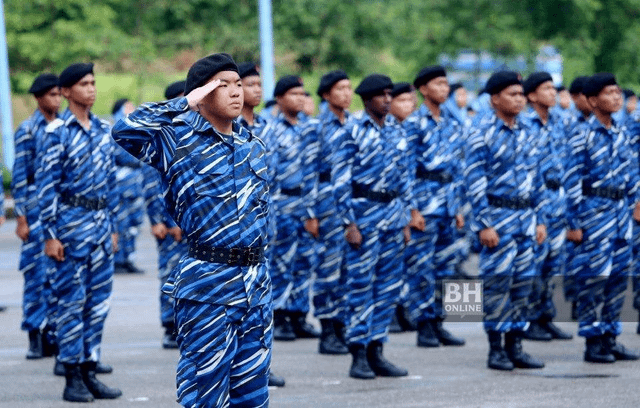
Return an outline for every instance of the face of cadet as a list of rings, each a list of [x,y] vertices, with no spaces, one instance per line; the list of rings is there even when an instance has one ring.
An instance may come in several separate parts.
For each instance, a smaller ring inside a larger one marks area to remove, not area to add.
[[[557,93],[552,81],[546,81],[538,86],[535,91],[529,94],[529,99],[533,102],[548,108],[555,106]]]
[[[622,93],[620,89],[617,85],[609,85],[604,87],[598,95],[594,97],[589,97],[589,101],[594,108],[599,110],[605,113],[612,113],[616,112],[622,108],[623,104],[623,100]]]
[[[383,117],[387,115],[390,111],[391,97],[391,89],[386,89],[383,94],[377,95],[366,101],[365,106],[368,109],[377,117]]]
[[[54,87],[42,96],[36,98],[39,106],[43,111],[48,112],[57,112],[61,104],[61,92],[59,87]]]
[[[424,96],[428,99],[438,104],[444,103],[447,99],[450,91],[450,87],[448,81],[446,77],[438,77],[421,86]]]
[[[468,94],[466,89],[462,87],[458,88],[455,92],[455,99],[456,105],[460,108],[464,108],[467,106],[468,102]]]
[[[627,112],[627,113],[631,113],[635,111],[637,107],[637,103],[638,101],[637,97],[632,95],[627,100],[626,108]]]
[[[323,94],[324,99],[331,105],[339,108],[345,110],[349,109],[352,102],[353,96],[353,92],[350,80],[348,79],[344,79],[339,81],[334,84],[330,91]]]
[[[69,100],[83,106],[87,106],[91,107],[95,103],[96,97],[96,84],[94,74],[87,74],[75,84],[69,88],[62,88],[62,94]]]
[[[308,116],[313,116],[313,115],[315,111],[315,103],[313,99],[310,95],[305,95],[303,112]]]
[[[218,79],[221,81],[218,87],[217,87],[203,99],[202,105],[209,115],[225,120],[231,120],[239,116],[243,107],[244,95],[242,86],[242,82],[237,72],[231,71],[222,71],[213,76],[208,82]]]
[[[259,76],[255,75],[251,75],[246,77],[242,79],[242,85],[244,92],[244,104],[253,108],[259,105],[262,99],[262,93],[261,80]]]
[[[504,113],[510,116],[515,116],[523,110],[526,104],[526,100],[522,85],[515,84],[506,88],[499,93],[491,97],[492,103],[496,110]]]
[[[571,95],[573,101],[577,109],[582,112],[589,112],[593,109],[592,108],[587,98],[584,94],[581,93],[577,94]]]
[[[568,109],[570,107],[571,101],[571,96],[568,90],[563,90],[558,93],[559,100],[558,102],[560,106],[564,109]]]
[[[401,94],[400,94],[393,98],[390,105],[390,113],[395,117],[401,122],[405,120],[415,109],[415,100],[413,92],[406,92]]]
[[[290,89],[283,95],[276,98],[279,107],[281,111],[286,112],[292,115],[296,115],[304,109],[304,105],[306,96],[304,88],[302,86],[298,86]]]

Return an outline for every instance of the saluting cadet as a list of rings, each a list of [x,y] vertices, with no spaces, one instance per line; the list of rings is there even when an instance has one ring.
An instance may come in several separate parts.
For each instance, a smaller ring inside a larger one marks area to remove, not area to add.
[[[262,97],[262,88],[258,68],[254,63],[250,62],[238,63],[238,72],[241,79],[244,96],[243,106],[241,115],[238,120],[240,124],[248,130],[255,136],[262,139],[269,126],[265,119],[255,114],[254,109],[261,103]],[[273,248],[272,242],[275,238],[276,232],[276,219],[274,211],[270,211],[268,215],[268,242],[266,254],[266,258],[270,259]],[[281,387],[285,386],[285,379],[270,372],[269,375],[268,385],[271,386]]]
[[[168,211],[181,229],[189,244],[188,252],[173,270],[163,290],[175,298],[175,318],[181,355],[177,369],[177,393],[180,404],[189,407],[268,407],[268,375],[271,358],[272,332],[271,285],[264,254],[267,238],[267,220],[269,198],[264,144],[233,120],[241,114],[243,103],[242,85],[237,66],[229,55],[220,53],[199,60],[189,69],[184,90],[186,96],[159,103],[146,103],[114,126],[113,138],[130,153],[155,168],[160,174]]]
[[[350,116],[348,110],[352,102],[353,92],[350,80],[347,74],[341,70],[334,70],[322,76],[316,93],[326,102],[326,108],[317,116],[321,123],[321,131],[319,135],[320,152],[318,160],[318,174],[319,182],[316,214],[319,220],[319,239],[323,245],[324,252],[318,254],[319,260],[313,291],[314,314],[321,322],[321,333],[318,350],[320,354],[348,354],[343,334],[348,318],[348,312],[346,302],[346,271],[342,274],[344,254],[346,243],[343,236],[344,230],[342,221],[337,212],[334,191],[334,185],[331,179],[331,168],[332,141],[337,132],[343,128]]]
[[[534,256],[534,243],[542,244],[546,236],[545,217],[540,211],[537,215],[535,209],[540,207],[544,186],[538,172],[539,153],[518,117],[526,102],[519,74],[509,71],[499,71],[490,77],[485,87],[491,98],[494,113],[487,115],[471,133],[468,141],[466,159],[466,182],[472,208],[471,230],[479,235],[480,242],[483,246],[479,261],[480,275],[483,280],[483,296],[484,328],[488,335],[490,348],[488,362],[489,369],[510,370],[514,368],[543,368],[544,363],[524,352],[521,343],[523,332],[527,327],[526,310],[535,271]],[[505,341],[504,349],[502,343],[503,332]]]
[[[45,242],[45,254],[56,261],[51,281],[54,296],[58,299],[55,323],[59,353],[56,360],[64,364],[67,378],[62,399],[79,402],[89,402],[95,399],[112,399],[121,396],[121,390],[108,387],[96,379],[96,369],[100,357],[102,334],[109,307],[113,275],[113,253],[117,246],[117,236],[113,231],[113,223],[118,204],[115,189],[114,145],[109,134],[109,125],[90,112],[96,97],[95,81],[92,63],[71,64],[61,74],[59,79],[62,95],[69,101],[69,106],[59,118],[47,125],[43,136],[38,139],[37,153],[42,169],[35,174],[39,193],[40,215]]]
[[[442,280],[454,275],[457,252],[455,247],[456,237],[455,230],[464,227],[464,220],[461,214],[460,186],[463,178],[459,151],[461,147],[461,124],[451,117],[444,118],[440,107],[449,96],[449,86],[445,70],[440,66],[431,66],[421,69],[413,83],[425,101],[403,124],[408,140],[411,170],[415,176],[412,207],[422,221],[418,228],[411,232],[411,240],[408,245],[411,253],[407,260],[409,280],[409,307],[411,318],[417,325],[417,343],[418,347],[459,346],[466,344],[464,340],[453,335],[442,326],[445,315],[442,305]]]
[[[395,377],[408,375],[407,370],[394,365],[383,356],[383,345],[388,339],[387,333],[402,285],[403,231],[409,220],[409,208],[412,178],[408,172],[406,160],[406,143],[402,129],[394,118],[388,114],[393,84],[389,77],[378,74],[372,74],[363,79],[355,91],[362,99],[366,110],[357,116],[353,115],[346,125],[333,140],[332,173],[339,214],[345,226],[345,237],[348,244],[345,259],[347,274],[347,300],[350,314],[346,334],[347,343],[353,358],[349,374],[352,378],[371,379],[377,375]]]
[[[537,72],[530,75],[523,84],[524,92],[532,108],[524,119],[529,128],[530,136],[537,145],[540,152],[539,171],[546,188],[546,196],[541,205],[546,206],[547,224],[547,238],[542,244],[535,247],[536,274],[529,300],[529,326],[525,333],[525,339],[547,341],[554,339],[569,340],[573,336],[563,331],[552,322],[556,314],[553,298],[554,285],[551,279],[555,276],[562,276],[565,260],[566,211],[567,201],[564,187],[566,176],[565,172],[569,153],[562,117],[551,109],[556,105],[556,92],[551,75],[546,72]]]
[[[568,184],[569,206],[567,214],[570,229],[566,238],[581,245],[575,247],[579,252],[575,261],[580,267],[575,276],[578,291],[577,302],[579,325],[578,334],[586,338],[585,362],[612,363],[618,360],[637,360],[640,356],[615,341],[622,330],[620,318],[631,260],[632,221],[630,207],[634,206],[633,219],[640,220],[640,201],[638,197],[638,164],[634,160],[629,141],[623,129],[610,116],[622,107],[622,95],[614,76],[609,73],[600,73],[591,77],[583,87],[583,91],[593,109],[593,113],[580,133],[573,133],[570,142],[571,149]]]
[[[117,190],[119,197],[119,206],[120,210],[116,216],[116,229],[118,236],[119,248],[115,255],[115,273],[144,273],[133,262],[132,258],[135,252],[135,240],[139,232],[139,227],[143,221],[144,193],[142,189],[144,178],[141,163],[121,148],[116,145],[115,154]],[[112,111],[114,123],[135,110],[135,106],[127,99],[123,98],[115,102]]]
[[[271,187],[273,206],[276,213],[277,233],[272,254],[270,273],[273,285],[274,315],[274,339],[289,341],[298,338],[316,338],[320,335],[306,320],[306,315],[309,309],[310,270],[299,268],[297,264],[300,253],[299,245],[304,236],[318,237],[318,221],[315,214],[318,177],[316,170],[316,161],[318,153],[317,125],[299,121],[298,116],[303,108],[305,93],[300,77],[290,75],[282,77],[276,84],[274,92],[280,112],[274,119],[268,131],[263,134],[269,156]]]
[[[34,113],[19,126],[15,134],[15,158],[11,188],[14,199],[17,222],[16,235],[23,241],[19,267],[24,276],[22,329],[29,333],[29,347],[26,359],[37,359],[54,354],[53,311],[54,303],[51,298],[51,290],[47,275],[48,262],[44,254],[44,241],[39,216],[40,211],[35,177],[38,166],[36,155],[37,138],[41,136],[46,125],[58,117],[58,110],[62,101],[57,76],[53,74],[41,74],[34,81],[29,91],[36,99],[38,107]]]

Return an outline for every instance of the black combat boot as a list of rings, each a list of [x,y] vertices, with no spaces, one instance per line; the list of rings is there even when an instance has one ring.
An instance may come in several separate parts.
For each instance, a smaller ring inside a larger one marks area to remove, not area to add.
[[[55,331],[52,326],[46,325],[42,333],[43,357],[51,357],[57,355],[59,351],[55,335]]]
[[[434,328],[435,322],[429,319],[425,320],[419,321],[417,325],[417,347],[426,347],[431,348],[440,346],[440,342],[437,336]]]
[[[162,343],[162,347],[165,349],[178,349],[179,347],[177,340],[177,335],[173,324],[165,324],[165,332],[163,336]]]
[[[82,377],[88,389],[95,399],[116,399],[122,395],[122,391],[116,388],[110,388],[96,378],[96,370],[97,362],[86,362],[81,365],[82,373]]]
[[[40,330],[32,330],[28,332],[29,342],[29,346],[28,351],[26,355],[26,359],[39,359],[43,358],[43,351],[42,336]]]
[[[94,401],[94,397],[87,387],[83,379],[83,375],[79,364],[65,364],[64,367],[66,382],[63,394],[63,399],[72,402],[90,402]]]
[[[571,317],[572,321],[578,321],[577,303],[576,301],[572,301],[571,304]]]
[[[570,340],[574,338],[571,334],[564,331],[552,322],[552,319],[548,318],[541,318],[539,321],[539,326],[551,335],[553,339],[560,340]]]
[[[398,321],[397,314],[397,308],[395,312],[392,317],[392,320],[389,326],[389,333],[394,333],[394,334],[398,333],[402,333],[404,331],[400,325]]]
[[[584,355],[584,362],[601,363],[614,363],[616,360],[615,356],[603,345],[603,340],[601,336],[595,336],[586,338],[586,347]]]
[[[402,331],[416,331],[417,327],[415,323],[413,323],[408,315],[407,310],[403,306],[399,305],[395,308],[395,315],[399,325]]]
[[[640,355],[636,352],[631,350],[626,349],[626,347],[621,344],[616,342],[616,336],[607,333],[602,336],[602,343],[604,347],[615,357],[616,361],[634,361],[640,359]]]
[[[306,320],[306,313],[302,312],[289,312],[289,316],[294,333],[297,338],[302,338],[306,339],[313,338],[320,338],[320,332],[316,329],[309,323]]]
[[[375,374],[371,368],[367,359],[367,351],[365,346],[361,344],[350,344],[349,347],[349,351],[352,356],[352,364],[350,368],[349,375],[350,377],[358,379],[375,379]]]
[[[98,361],[96,366],[96,370],[95,370],[97,374],[109,374],[113,372],[113,368],[109,365],[101,362],[102,361]]]
[[[268,382],[268,386],[277,387],[284,387],[285,385],[285,381],[284,377],[278,376],[276,375],[272,372],[269,373]]]
[[[56,357],[53,371],[54,375],[57,376],[65,376],[66,374],[66,372],[65,365],[59,361],[58,361]]]
[[[435,321],[435,333],[440,343],[445,346],[462,346],[465,344],[465,340],[461,338],[455,336],[443,327],[443,319],[438,317]]]
[[[553,338],[552,334],[546,330],[539,324],[537,320],[534,320],[529,323],[528,329],[523,333],[523,337],[528,340],[537,341],[551,341]]]
[[[274,324],[273,339],[281,341],[292,341],[296,339],[296,336],[293,330],[293,328],[287,314],[284,310],[274,310],[274,318],[273,320]]]
[[[385,377],[400,377],[408,375],[408,371],[405,369],[395,365],[386,359],[383,355],[383,344],[378,341],[372,341],[367,348],[367,358],[369,365],[375,374],[375,375]]]
[[[337,355],[348,354],[349,352],[348,348],[339,339],[335,331],[334,321],[330,319],[321,319],[320,321],[322,329],[319,344],[319,354]]]
[[[505,335],[505,349],[510,360],[511,360],[515,368],[535,369],[545,367],[544,362],[527,354],[523,350],[521,342],[522,338],[522,334],[517,332],[507,332]]]
[[[640,314],[639,316],[639,320],[636,332],[639,336],[640,334]]]
[[[514,369],[514,365],[508,357],[502,346],[502,333],[495,331],[490,331],[486,334],[488,334],[489,343],[490,347],[488,359],[487,366],[492,369],[507,371],[510,371]]]

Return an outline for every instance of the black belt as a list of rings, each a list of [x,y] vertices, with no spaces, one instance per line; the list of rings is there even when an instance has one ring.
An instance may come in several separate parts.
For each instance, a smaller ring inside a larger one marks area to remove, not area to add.
[[[322,183],[326,183],[331,181],[331,173],[330,171],[327,171],[319,173],[319,182]]]
[[[62,201],[67,204],[71,206],[78,207],[82,207],[86,209],[96,211],[101,210],[106,208],[106,200],[102,198],[98,199],[97,198],[93,199],[78,195],[74,195],[63,193],[61,196]]]
[[[625,190],[613,188],[614,187],[592,187],[588,182],[583,181],[582,185],[582,189],[583,195],[590,196],[596,196],[613,200],[620,200],[624,198],[625,194]]]
[[[292,189],[285,188],[281,188],[280,190],[281,194],[287,195],[290,196],[300,196],[302,195],[302,191],[301,187],[297,187],[295,188],[290,188]]]
[[[27,184],[30,185],[34,185],[35,183],[35,176],[33,175],[28,175],[27,178]]]
[[[426,170],[423,166],[418,166],[416,172],[416,177],[418,178],[435,181],[444,184],[451,183],[453,180],[453,176],[449,173],[442,171],[434,171]]]
[[[512,209],[516,210],[520,210],[532,208],[532,203],[531,199],[517,198],[503,197],[487,194],[488,204],[495,207],[500,207]]]
[[[389,203],[399,195],[395,192],[381,191],[376,191],[370,190],[367,186],[357,183],[353,182],[352,184],[353,198],[366,198],[370,200],[385,203]]]
[[[209,247],[205,245],[194,243],[189,243],[188,255],[202,261],[213,263],[227,264],[231,266],[249,266],[256,265],[265,261],[264,254],[264,247],[228,248]]]
[[[555,190],[559,190],[561,186],[561,184],[559,180],[552,179],[550,180],[546,180],[545,184],[548,189]]]

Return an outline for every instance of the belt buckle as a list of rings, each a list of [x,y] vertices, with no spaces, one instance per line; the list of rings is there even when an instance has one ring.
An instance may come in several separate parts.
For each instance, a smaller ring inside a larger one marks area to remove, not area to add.
[[[246,256],[248,265],[255,265],[259,263],[259,252],[257,249],[255,252],[250,249],[247,249]]]

